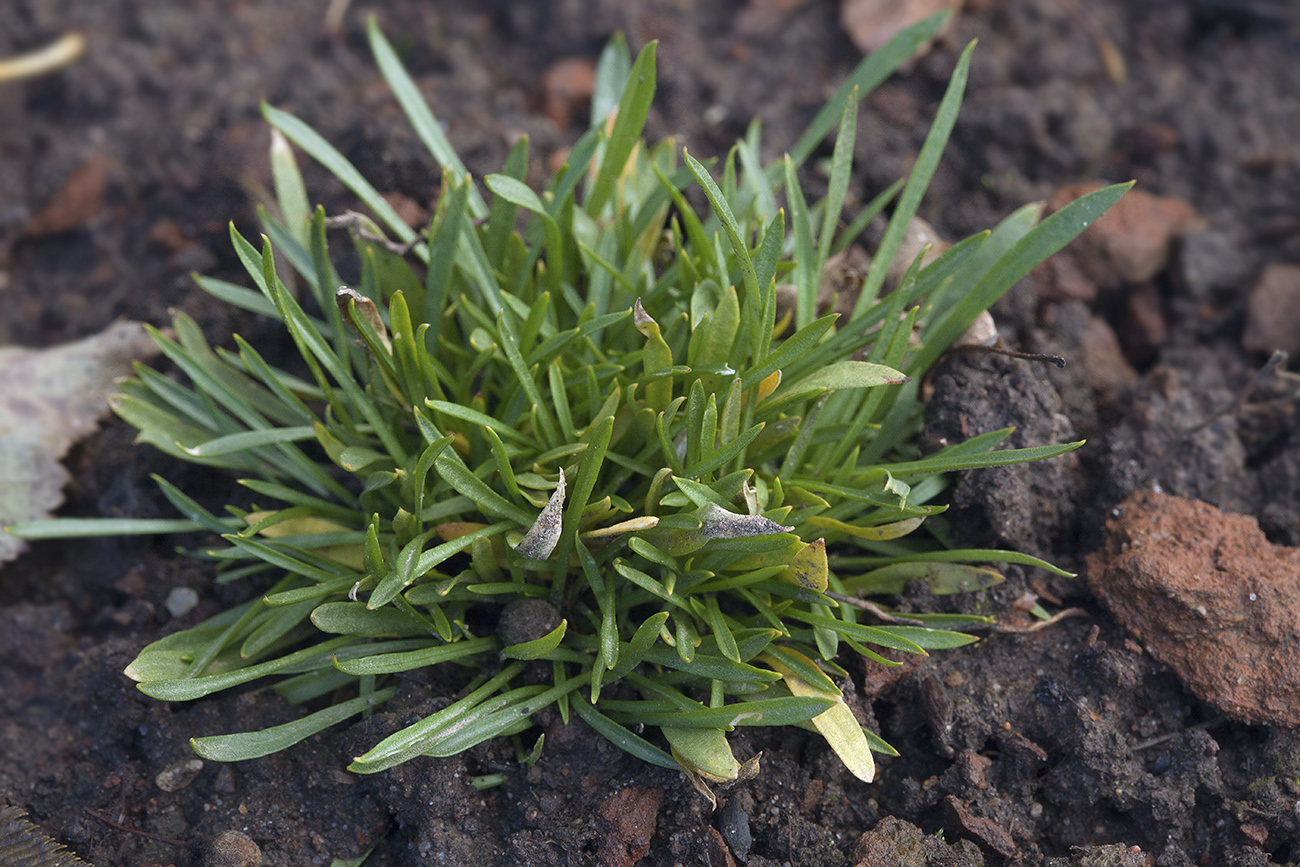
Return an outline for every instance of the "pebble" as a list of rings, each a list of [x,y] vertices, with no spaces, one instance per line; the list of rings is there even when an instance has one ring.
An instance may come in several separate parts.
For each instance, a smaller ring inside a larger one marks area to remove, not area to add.
[[[172,793],[183,790],[191,784],[204,767],[203,761],[195,758],[171,764],[158,774],[155,779],[156,785],[165,792]]]
[[[1300,350],[1300,265],[1272,264],[1265,268],[1264,273],[1251,291],[1247,309],[1247,322],[1241,339],[1243,348],[1248,351],[1270,353],[1278,349],[1294,354]]]
[[[1250,261],[1237,242],[1227,234],[1215,231],[1190,232],[1181,238],[1178,249],[1176,274],[1183,289],[1193,298],[1203,299],[1217,292],[1231,290],[1243,285],[1250,269]]]
[[[179,618],[190,612],[197,604],[199,600],[199,595],[194,589],[187,587],[175,587],[169,593],[164,604],[174,618]]]
[[[752,844],[752,837],[748,816],[741,806],[739,798],[734,796],[724,802],[718,814],[717,827],[732,853],[742,861],[747,860]]]

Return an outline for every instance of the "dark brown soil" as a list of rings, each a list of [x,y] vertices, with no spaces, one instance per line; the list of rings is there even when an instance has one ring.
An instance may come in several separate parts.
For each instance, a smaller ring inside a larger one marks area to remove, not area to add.
[[[328,732],[275,757],[190,771],[188,737],[287,722],[297,711],[258,692],[171,706],[145,698],[119,673],[142,645],[233,600],[200,564],[175,556],[176,539],[41,544],[0,573],[0,800],[23,807],[48,832],[97,865],[229,863],[210,844],[222,832],[242,831],[272,865],[326,864],[374,849],[367,865],[715,864],[782,865],[905,864],[1265,864],[1300,863],[1300,731],[1236,722],[1196,697],[1122,629],[1083,582],[1010,569],[1005,585],[971,597],[897,600],[920,610],[955,604],[1015,623],[1024,593],[1087,613],[1031,634],[998,634],[963,650],[936,654],[864,703],[902,758],[882,758],[876,783],[856,782],[819,739],[798,731],[740,731],[737,754],[764,751],[762,776],[727,793],[731,803],[714,814],[680,776],[629,759],[578,724],[550,723],[543,760],[525,771],[506,744],[484,746],[452,760],[423,759],[369,778],[343,772],[350,755],[421,711],[429,699],[419,690],[353,729]],[[1069,357],[1067,370],[987,355],[954,357],[937,370],[927,437],[953,439],[1016,423],[1018,445],[1090,437],[1075,459],[969,476],[953,489],[954,535],[982,546],[1015,546],[1078,570],[1101,543],[1108,512],[1132,490],[1153,486],[1257,517],[1273,543],[1300,543],[1300,448],[1293,388],[1270,379],[1247,407],[1203,424],[1237,397],[1265,357],[1240,349],[1250,287],[1265,265],[1300,258],[1300,44],[1293,4],[1268,0],[971,0],[947,40],[868,100],[860,126],[858,202],[905,174],[962,44],[979,37],[966,105],[922,213],[946,238],[963,237],[1070,182],[1137,179],[1144,190],[1187,201],[1204,219],[1141,284],[1105,288],[1089,301],[1047,296],[1029,279],[994,310],[1010,343]],[[353,3],[340,33],[325,33],[318,0],[178,4],[104,0],[13,0],[0,6],[0,56],[34,48],[75,27],[88,37],[88,56],[67,71],[0,90],[0,342],[44,346],[88,335],[120,315],[161,325],[173,306],[193,314],[215,343],[237,330],[272,355],[288,352],[273,329],[196,291],[191,269],[239,281],[225,225],[255,232],[254,207],[270,184],[259,99],[297,112],[359,165],[377,187],[426,204],[438,180],[367,56],[363,22],[376,11],[474,174],[496,170],[514,136],[532,137],[535,176],[584,126],[587,107],[548,103],[541,79],[558,60],[593,58],[619,29],[635,48],[659,38],[660,84],[649,136],[677,135],[695,153],[721,154],[757,115],[770,157],[788,146],[859,57],[838,26],[838,2],[644,0]],[[150,472],[220,499],[229,482],[130,446],[131,431],[114,422],[71,455],[68,514],[168,516]],[[351,204],[339,184],[312,169],[308,188],[334,213]],[[197,589],[201,605],[178,623],[162,603],[177,585]],[[1120,372],[1106,379],[1079,359],[1108,358]],[[1108,44],[1126,61],[1122,77],[1102,60]],[[480,792],[471,781],[492,772],[506,781]]]

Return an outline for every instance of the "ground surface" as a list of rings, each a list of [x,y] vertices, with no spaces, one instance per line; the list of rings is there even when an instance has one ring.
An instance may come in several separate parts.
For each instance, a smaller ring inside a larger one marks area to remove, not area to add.
[[[367,864],[630,864],[648,842],[642,865],[727,863],[721,840],[746,864],[1256,864],[1300,862],[1300,731],[1279,724],[1238,722],[1197,697],[1127,631],[1124,599],[1103,606],[1084,581],[1105,581],[1103,557],[1078,579],[1049,581],[1013,568],[1001,588],[957,602],[1013,623],[1024,592],[1085,614],[1032,634],[997,633],[974,647],[935,656],[888,685],[856,672],[883,735],[902,751],[869,787],[849,777],[821,742],[800,732],[739,736],[737,754],[764,750],[763,773],[717,815],[677,776],[627,759],[580,727],[552,725],[543,761],[525,773],[502,746],[358,779],[340,770],[359,747],[400,722],[419,702],[267,759],[187,772],[189,736],[290,720],[296,711],[260,693],[171,706],[143,698],[119,673],[143,644],[230,601],[201,566],[175,557],[167,540],[42,544],[0,573],[0,795],[96,865],[241,863],[203,849],[221,831],[243,831],[272,865],[326,864],[377,847]],[[946,238],[964,237],[1070,182],[1137,179],[1143,190],[1190,204],[1201,220],[1179,221],[1146,270],[1086,275],[1102,252],[1017,287],[994,313],[1012,344],[1069,357],[1066,371],[988,356],[958,356],[936,372],[928,435],[939,441],[1014,424],[1024,444],[1090,437],[1078,459],[963,480],[954,491],[953,531],[978,545],[1019,547],[1082,572],[1128,493],[1153,486],[1257,517],[1272,543],[1300,543],[1300,441],[1285,380],[1269,380],[1248,408],[1210,419],[1238,395],[1266,354],[1242,350],[1249,290],[1264,267],[1300,256],[1300,102],[1293,96],[1300,42],[1285,2],[974,1],[932,53],[869,99],[860,127],[858,201],[905,173],[961,45],[979,36],[966,107],[922,213]],[[120,316],[162,324],[172,306],[192,313],[216,343],[236,329],[264,349],[278,340],[265,324],[224,308],[191,287],[191,269],[239,280],[224,230],[230,218],[247,232],[269,180],[259,99],[300,114],[363,168],[377,187],[426,203],[437,181],[367,58],[362,22],[374,6],[474,174],[495,170],[514,135],[531,135],[536,172],[583,127],[587,107],[548,101],[542,78],[557,60],[594,59],[607,37],[622,29],[634,48],[660,38],[660,88],[648,135],[678,134],[694,153],[723,153],[753,115],[763,118],[766,156],[780,154],[861,55],[840,29],[836,2],[612,2],[353,3],[340,33],[323,33],[323,4],[309,0],[189,4],[96,0],[17,0],[0,6],[0,56],[36,47],[74,26],[88,35],[89,55],[68,71],[0,91],[0,342],[42,347],[90,334]],[[220,494],[223,482],[130,446],[131,431],[113,423],[71,455],[68,514],[167,515],[148,473]],[[1295,666],[1295,643],[1235,660],[1247,676]],[[202,603],[178,625],[162,602],[176,585],[197,589]],[[349,205],[339,186],[311,171],[308,186],[333,211]],[[506,783],[480,793],[470,778],[498,770]],[[1296,608],[1277,612],[1282,636],[1296,635]],[[933,600],[909,595],[900,604],[928,608]],[[1142,235],[1144,217],[1120,235]]]

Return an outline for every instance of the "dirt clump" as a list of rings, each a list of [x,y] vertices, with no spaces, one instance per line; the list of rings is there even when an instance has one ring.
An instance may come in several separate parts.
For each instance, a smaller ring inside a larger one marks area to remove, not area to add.
[[[659,789],[643,789],[626,788],[610,796],[600,805],[599,813],[609,826],[609,833],[599,853],[599,861],[602,867],[632,867],[647,853],[656,829],[658,814],[663,801],[663,791]]]
[[[1104,548],[1088,556],[1088,586],[1158,661],[1170,666],[1191,691],[1236,719],[1293,727],[1300,725],[1300,549],[1270,544],[1253,517],[1224,513],[1208,504],[1141,490],[1130,496],[1111,513]]]
[[[1269,352],[1281,350],[1293,355],[1300,351],[1300,267],[1293,265],[1273,264],[1266,267],[1262,276],[1251,291],[1247,309],[1247,322],[1242,337],[1242,347],[1251,352]]]

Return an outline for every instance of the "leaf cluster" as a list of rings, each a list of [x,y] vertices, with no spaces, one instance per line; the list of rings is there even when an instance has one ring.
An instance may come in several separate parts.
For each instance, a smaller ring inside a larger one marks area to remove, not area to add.
[[[764,166],[757,122],[719,164],[706,165],[669,141],[647,146],[641,135],[655,90],[655,44],[632,59],[620,38],[600,58],[590,127],[543,190],[528,187],[529,142],[517,142],[499,173],[473,182],[386,39],[372,23],[369,37],[381,71],[444,175],[434,216],[420,232],[410,228],[347,159],[296,117],[267,105],[280,215],[264,214],[261,243],[231,234],[254,288],[198,277],[206,292],[282,322],[304,363],[295,373],[277,368],[238,336],[235,350],[213,349],[184,314],[156,341],[189,382],[186,386],[141,365],[114,407],[160,450],[237,474],[252,504],[217,516],[162,479],[162,489],[188,522],[225,540],[196,553],[218,563],[221,581],[262,581],[253,600],[147,647],[126,671],[150,697],[185,701],[243,684],[268,682],[292,703],[326,700],[322,709],[270,730],[196,739],[199,754],[223,761],[265,755],[393,697],[402,671],[451,665],[461,687],[450,705],[386,738],[352,762],[353,771],[377,772],[418,755],[449,756],[493,737],[521,735],[551,705],[649,763],[684,769],[703,785],[752,772],[733,757],[725,736],[737,725],[807,725],[821,732],[855,775],[872,779],[871,749],[890,749],[856,723],[835,682],[842,651],[894,666],[880,648],[917,654],[974,640],[954,630],[979,618],[908,615],[923,625],[868,624],[852,598],[924,579],[939,593],[984,587],[1000,579],[983,561],[1042,563],[1010,552],[950,550],[934,528],[946,472],[1054,457],[1080,444],[1000,450],[1009,430],[985,434],[926,456],[916,449],[918,378],[982,310],[1113,203],[1124,187],[1096,191],[1040,222],[1032,206],[924,264],[919,256],[895,288],[883,280],[954,125],[971,55],[964,51],[912,173],[857,213],[846,213],[858,103],[943,23],[939,15],[910,28],[863,63],[786,157]],[[331,222],[308,202],[288,140],[334,173],[369,210],[349,232],[359,270],[344,289],[327,242]],[[816,302],[825,264],[891,203],[893,216],[848,318],[822,313]],[[799,181],[800,166],[837,127],[825,197],[808,203]],[[117,523],[113,532],[148,532],[149,522]],[[699,215],[687,197],[696,186],[709,207]],[[781,309],[777,286],[792,287],[794,304]]]

